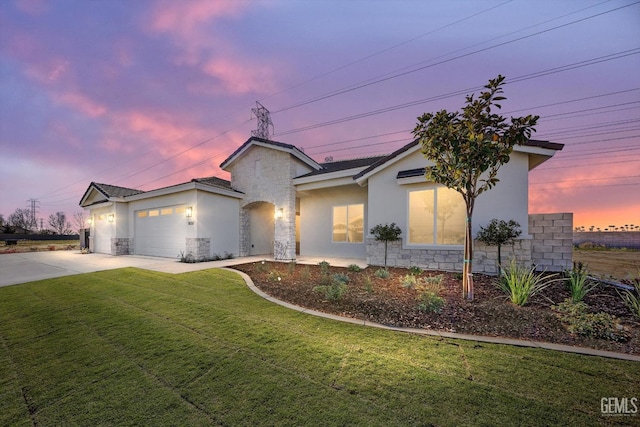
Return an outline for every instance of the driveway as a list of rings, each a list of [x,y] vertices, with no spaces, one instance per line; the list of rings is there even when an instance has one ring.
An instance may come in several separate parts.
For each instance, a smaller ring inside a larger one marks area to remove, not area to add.
[[[58,277],[114,269],[128,267],[134,267],[168,273],[178,274],[193,271],[233,265],[256,261],[263,258],[255,257],[239,258],[235,259],[191,264],[181,263],[176,259],[139,256],[114,256],[102,254],[82,254],[78,251],[47,251],[45,252],[35,252],[8,254],[0,254],[0,286],[5,286]]]

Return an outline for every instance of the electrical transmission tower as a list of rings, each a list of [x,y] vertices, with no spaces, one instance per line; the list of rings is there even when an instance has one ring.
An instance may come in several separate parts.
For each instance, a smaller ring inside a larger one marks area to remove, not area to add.
[[[274,129],[273,123],[271,119],[269,110],[264,107],[263,105],[256,101],[256,108],[252,108],[252,112],[256,117],[258,121],[257,124],[257,129],[251,132],[252,136],[253,136],[269,140],[270,138],[269,128]]]
[[[29,213],[29,217],[28,219],[29,225],[32,229],[36,229],[37,227],[37,217],[39,205],[39,200],[35,199],[28,199],[27,202],[27,209]]]

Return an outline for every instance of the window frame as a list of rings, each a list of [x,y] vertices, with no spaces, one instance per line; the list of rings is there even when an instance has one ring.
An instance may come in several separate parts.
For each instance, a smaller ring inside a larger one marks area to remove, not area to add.
[[[365,203],[350,203],[348,204],[341,204],[332,206],[331,234],[331,242],[338,244],[364,244],[365,242],[366,236],[364,224],[365,216]],[[349,208],[357,206],[361,208],[363,225],[362,234],[362,241],[349,241]],[[335,236],[334,227],[335,229],[336,208],[346,208],[345,235],[345,241],[336,241],[334,237]]]
[[[438,243],[438,194],[438,189],[449,189],[445,185],[435,183],[430,185],[407,189],[406,194],[406,219],[407,229],[403,239],[404,246],[408,248],[431,249],[449,249],[454,250],[464,248],[464,242],[459,244],[442,244]],[[410,196],[412,192],[428,191],[433,190],[434,203],[435,207],[434,209],[432,222],[433,230],[433,243],[419,243],[410,241],[411,235],[410,231],[411,223],[411,213]],[[464,201],[461,195],[460,196],[461,207],[463,208],[463,213],[466,219],[466,209]],[[464,223],[461,229],[462,237],[465,234]]]

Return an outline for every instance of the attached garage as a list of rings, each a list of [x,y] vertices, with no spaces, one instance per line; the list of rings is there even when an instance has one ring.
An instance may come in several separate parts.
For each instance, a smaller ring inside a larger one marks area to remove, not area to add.
[[[136,211],[134,215],[134,246],[136,255],[142,255],[162,257],[175,258],[179,256],[181,251],[184,252],[186,244],[185,242],[187,223],[185,216],[185,211],[186,207],[183,205],[176,205],[140,210]]]

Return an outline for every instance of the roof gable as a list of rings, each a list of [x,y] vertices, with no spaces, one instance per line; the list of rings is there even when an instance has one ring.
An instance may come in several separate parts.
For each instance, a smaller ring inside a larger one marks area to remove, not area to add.
[[[293,145],[256,137],[251,137],[219,165],[221,169],[226,170],[239,158],[253,146],[260,146],[286,152],[290,154],[308,166],[315,170],[322,168],[317,162]]]
[[[108,201],[114,198],[122,198],[133,195],[142,193],[145,191],[140,190],[106,184],[91,182],[88,188],[85,192],[80,201],[80,206],[87,206]]]

